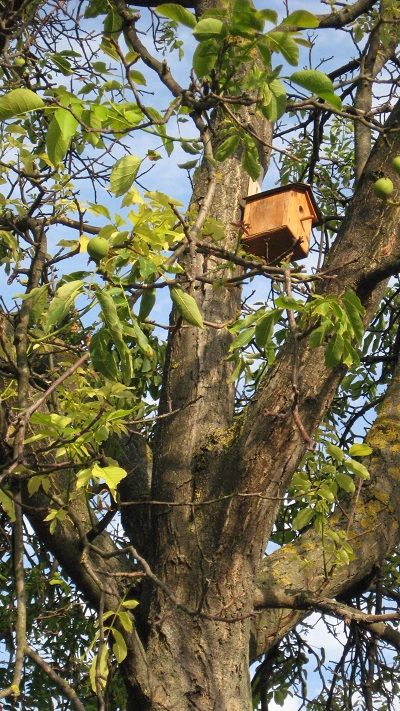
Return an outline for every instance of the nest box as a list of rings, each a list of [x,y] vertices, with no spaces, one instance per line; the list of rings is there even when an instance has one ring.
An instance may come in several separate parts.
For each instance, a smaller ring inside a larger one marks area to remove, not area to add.
[[[308,256],[311,230],[313,224],[318,222],[318,208],[310,186],[302,183],[292,183],[281,187],[245,197],[243,221],[246,230],[242,237],[242,246],[247,252],[263,258],[270,264],[277,262],[289,255],[291,260],[303,259]]]

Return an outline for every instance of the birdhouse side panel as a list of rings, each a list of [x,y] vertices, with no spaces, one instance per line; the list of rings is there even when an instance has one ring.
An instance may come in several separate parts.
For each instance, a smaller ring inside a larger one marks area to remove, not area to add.
[[[295,240],[299,239],[308,244],[310,235],[314,214],[310,210],[310,206],[306,194],[297,192],[299,193],[294,193],[290,203],[290,206],[287,223],[292,233]]]
[[[288,193],[282,194],[275,194],[267,196],[247,202],[245,206],[243,220],[246,230],[249,235],[264,234],[274,229],[278,229],[283,225],[287,223],[287,217],[289,205]]]

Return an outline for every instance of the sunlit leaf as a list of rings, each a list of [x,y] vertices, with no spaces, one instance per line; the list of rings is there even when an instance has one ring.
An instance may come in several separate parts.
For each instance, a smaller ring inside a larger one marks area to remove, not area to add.
[[[342,336],[338,333],[334,333],[330,339],[325,352],[325,362],[328,367],[333,367],[339,364],[342,358],[344,350],[344,341]]]
[[[236,151],[240,141],[240,136],[236,134],[237,135],[230,136],[221,143],[218,147],[215,152],[215,159],[222,162]]]
[[[265,117],[269,120],[273,122],[277,121],[285,113],[287,100],[286,92],[282,82],[277,79],[271,81],[268,86],[271,94],[271,97],[269,102],[262,110]]]
[[[355,443],[350,447],[349,451],[349,455],[352,457],[356,456],[358,457],[369,456],[373,451],[372,447],[366,444],[362,443]]]
[[[188,27],[193,28],[196,26],[197,22],[195,15],[186,8],[176,4],[170,3],[166,3],[157,6],[157,13],[165,17],[176,21]]]
[[[289,78],[289,80],[299,85],[311,93],[316,95],[331,104],[335,108],[339,110],[342,108],[342,104],[341,100],[334,92],[332,81],[328,76],[319,70],[305,69],[293,73]]]
[[[115,641],[112,647],[113,651],[118,663],[120,663],[126,658],[127,654],[127,647],[124,639],[121,633],[117,629],[113,628],[112,633]]]
[[[261,172],[261,167],[258,158],[256,158],[253,152],[245,149],[243,160],[243,168],[253,180],[256,180],[259,176]]]
[[[110,189],[117,197],[125,194],[133,184],[139,169],[142,162],[141,158],[133,156],[124,156],[116,162],[112,170],[110,178]]]
[[[368,470],[364,465],[357,461],[353,459],[346,459],[345,464],[346,468],[350,470],[354,474],[360,478],[364,480],[368,480],[370,478],[370,474]]]
[[[103,374],[107,379],[118,381],[119,379],[118,361],[116,352],[109,347],[111,345],[112,341],[108,332],[106,329],[102,329],[93,335],[90,344],[90,350],[93,368]]]
[[[56,294],[50,304],[45,325],[45,330],[49,331],[52,326],[60,322],[70,310],[76,298],[83,289],[83,282],[80,280],[75,280],[62,285],[56,292]]]
[[[26,88],[21,88],[19,89],[15,89],[0,97],[0,121],[43,108],[45,105],[43,100],[34,92]]]
[[[127,476],[127,472],[122,468],[116,465],[112,465],[101,467],[96,463],[93,467],[92,475],[100,479],[103,479],[107,485],[113,498],[116,499],[117,489],[118,484]]]
[[[74,135],[78,126],[78,121],[69,111],[63,108],[59,108],[55,112],[51,120],[47,131],[46,140],[46,145],[49,158],[53,165],[56,166],[62,162],[70,146],[72,138]]]
[[[343,462],[344,458],[345,458],[345,454],[341,448],[329,442],[326,446],[327,452],[330,456],[338,462],[340,463]]]
[[[214,39],[221,39],[227,35],[227,26],[221,21],[215,18],[205,18],[197,22],[193,30],[193,34],[195,38],[199,41]]]
[[[348,493],[354,493],[355,489],[355,484],[353,478],[343,472],[338,472],[335,477],[337,483],[342,489]]]
[[[307,28],[312,29],[318,27],[320,23],[319,19],[314,15],[306,10],[296,10],[288,15],[285,19],[282,24],[285,25],[292,26],[300,28]]]
[[[171,298],[178,312],[186,322],[203,329],[203,320],[195,300],[192,296],[183,291],[180,287],[177,286],[170,289]]]
[[[13,499],[8,495],[6,489],[0,489],[0,506],[7,515],[12,523],[15,521],[15,507]]]
[[[286,32],[281,32],[273,30],[267,34],[267,36],[270,46],[273,51],[281,53],[290,65],[297,66],[299,58],[299,50],[297,45],[293,38]]]
[[[296,530],[300,530],[306,526],[310,523],[315,514],[314,510],[310,508],[304,508],[297,514],[293,520],[293,528]]]
[[[213,70],[216,65],[218,57],[218,43],[214,40],[207,40],[199,43],[193,55],[193,68],[198,78],[201,78],[207,75]]]

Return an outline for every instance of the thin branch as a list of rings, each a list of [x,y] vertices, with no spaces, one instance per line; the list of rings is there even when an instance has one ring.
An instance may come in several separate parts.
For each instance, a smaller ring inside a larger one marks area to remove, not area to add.
[[[21,490],[16,494],[15,519],[13,530],[13,561],[17,604],[16,619],[16,654],[12,686],[15,690],[19,690],[22,676],[25,655],[27,620],[27,600],[25,584],[24,557],[23,530],[23,517],[21,495]]]
[[[71,366],[58,378],[50,386],[34,403],[23,411],[18,419],[20,423],[19,436],[22,441],[25,437],[25,431],[30,418],[33,413],[46,402],[49,397],[59,386],[63,382],[69,377],[88,359],[90,355],[89,351],[88,351]]]
[[[79,699],[75,691],[67,682],[67,681],[60,677],[48,663],[36,652],[26,644],[25,649],[26,653],[32,660],[48,677],[61,691],[64,697],[68,699],[75,711],[85,711],[85,708]]]

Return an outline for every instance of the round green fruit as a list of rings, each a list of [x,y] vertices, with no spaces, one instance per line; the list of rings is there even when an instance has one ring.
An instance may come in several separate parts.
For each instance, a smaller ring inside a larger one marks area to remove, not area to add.
[[[392,193],[394,188],[392,181],[388,178],[380,178],[375,182],[374,187],[374,192],[376,196],[382,199],[386,200]]]
[[[22,57],[16,57],[13,62],[13,65],[18,67],[22,67],[26,65],[26,62],[24,58]]]
[[[106,257],[109,251],[109,243],[105,238],[101,237],[97,237],[90,239],[87,245],[87,251],[89,255],[93,260],[98,261]]]
[[[396,173],[400,175],[400,156],[396,156],[395,159],[394,157],[391,164],[393,169]]]

